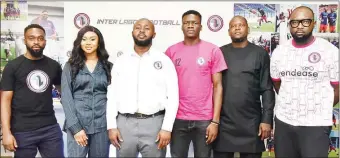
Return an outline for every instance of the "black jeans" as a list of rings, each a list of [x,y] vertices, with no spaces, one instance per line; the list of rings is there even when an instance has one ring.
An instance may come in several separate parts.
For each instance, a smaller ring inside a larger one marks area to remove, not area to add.
[[[193,142],[194,152],[194,156],[195,158],[200,157],[204,158],[211,157],[211,155],[212,145],[206,143],[206,130],[211,121],[209,120],[196,121],[192,120],[184,120],[176,119],[173,127],[170,148],[171,156],[174,157],[182,157],[180,158],[188,157],[188,152],[191,141]]]
[[[36,157],[36,156],[38,149],[40,153],[43,158],[48,157],[62,158],[64,157],[63,146],[64,148],[62,133],[61,129],[59,126],[59,124],[55,124],[32,131],[24,132],[17,132],[13,134],[18,144],[18,147],[14,153],[14,158],[18,158],[20,157],[27,158],[31,158]]]

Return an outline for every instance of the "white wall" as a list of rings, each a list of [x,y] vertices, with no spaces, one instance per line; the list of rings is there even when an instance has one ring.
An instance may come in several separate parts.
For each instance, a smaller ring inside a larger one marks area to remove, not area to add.
[[[116,59],[116,53],[122,50],[125,50],[133,46],[133,41],[131,33],[132,29],[132,24],[97,24],[98,19],[115,19],[117,20],[147,18],[151,20],[157,20],[162,19],[173,20],[181,22],[181,17],[184,12],[190,9],[198,10],[202,15],[202,27],[201,38],[220,46],[231,42],[228,33],[228,24],[233,15],[233,8],[234,2],[215,2],[217,1],[209,2],[157,2],[159,1],[151,2],[146,1],[142,2],[64,2],[65,12],[65,50],[71,50],[73,42],[79,29],[76,28],[74,24],[74,18],[79,13],[86,13],[90,19],[90,24],[98,28],[103,34],[106,44],[107,49],[113,59]],[[166,51],[166,48],[175,43],[183,40],[183,34],[181,30],[181,25],[170,26],[156,25],[156,36],[153,42],[153,47],[155,47],[162,51]],[[210,31],[207,26],[207,20],[212,15],[218,15],[222,17],[224,22],[223,28],[217,32]],[[300,4],[319,4],[319,2],[295,1],[296,2],[260,1],[250,1],[249,3],[278,4],[289,4],[293,3]],[[288,32],[284,26],[279,29],[281,33]],[[237,1],[237,3],[247,3],[246,1]],[[323,3],[332,3],[332,1],[323,1]]]

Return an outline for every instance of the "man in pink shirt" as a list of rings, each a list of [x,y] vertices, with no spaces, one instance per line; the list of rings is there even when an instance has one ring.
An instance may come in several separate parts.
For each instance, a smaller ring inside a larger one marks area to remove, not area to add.
[[[222,53],[218,46],[205,41],[201,40],[199,36],[202,27],[201,22],[201,15],[198,11],[190,10],[183,14],[182,19],[182,29],[184,36],[184,40],[168,48],[166,53],[171,59],[175,65],[178,76],[180,101],[179,107],[173,129],[170,148],[172,157],[188,157],[188,153],[190,142],[193,141],[195,157],[210,157],[211,153],[211,144],[215,139],[217,135],[219,122],[222,99],[222,79],[221,71],[226,70],[227,66]]]

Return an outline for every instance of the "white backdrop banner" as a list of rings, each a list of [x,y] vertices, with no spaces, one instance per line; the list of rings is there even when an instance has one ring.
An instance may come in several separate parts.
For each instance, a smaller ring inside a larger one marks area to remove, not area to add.
[[[113,62],[118,54],[133,47],[133,40],[132,35],[133,23],[140,18],[147,18],[153,21],[155,25],[156,36],[153,41],[153,47],[165,52],[168,47],[184,39],[181,27],[182,14],[189,10],[196,10],[201,13],[202,17],[201,21],[202,25],[201,39],[214,43],[218,46],[222,46],[231,42],[230,38],[228,34],[229,22],[236,12],[242,14],[247,15],[254,19],[248,19],[252,24],[252,30],[256,30],[257,26],[258,16],[257,7],[263,7],[268,14],[266,19],[274,24],[263,24],[266,28],[257,31],[271,32],[266,30],[275,30],[269,27],[274,27],[275,22],[275,17],[285,11],[280,11],[276,4],[292,5],[292,3],[301,4],[320,4],[320,2],[297,1],[295,2],[274,1],[270,2],[266,1],[257,1],[255,5],[250,4],[244,5],[239,3],[254,3],[256,2],[237,1],[237,6],[241,11],[234,9],[234,2],[180,2],[176,1],[172,2],[166,2],[162,1],[158,2],[126,2],[121,1],[117,2],[64,2],[64,8],[65,48],[66,52],[72,50],[72,46],[78,31],[82,26],[89,25],[97,27],[103,34],[107,49]],[[285,21],[276,32],[280,32],[280,43],[285,41],[287,37],[287,21]],[[322,1],[322,3],[338,3],[334,1]],[[115,156],[111,151],[110,156]],[[169,157],[169,150],[167,155]],[[315,14],[318,15],[317,11]]]
[[[181,28],[181,23],[182,15],[185,11],[193,9],[199,11],[202,16],[202,27],[201,38],[220,46],[231,42],[228,32],[228,24],[230,20],[234,15],[234,2],[175,2],[147,2],[64,2],[65,23],[65,49],[70,52],[74,40],[80,27],[84,26],[89,24],[98,28],[102,33],[104,37],[107,49],[113,59],[115,59],[118,52],[123,51],[129,48],[133,47],[132,28],[134,22],[141,18],[148,18],[154,22],[156,31],[156,36],[153,41],[153,47],[154,47],[164,52],[171,45],[183,40],[183,34]],[[299,1],[295,2],[283,2],[275,1],[271,2],[265,1],[261,2],[259,1],[255,3],[262,4],[265,8],[267,4],[289,4],[293,3],[300,4],[320,4],[316,2]],[[286,26],[279,29],[281,36],[281,43],[286,36]],[[275,15],[273,16],[267,16],[270,21],[275,22]],[[237,3],[246,3],[248,2],[237,1]],[[322,3],[337,3],[331,1]],[[278,8],[274,12],[278,13]]]
[[[202,15],[202,27],[201,38],[220,46],[230,42],[230,39],[228,35],[228,22],[233,16],[233,2],[65,2],[65,48],[71,51],[73,42],[75,39],[79,29],[77,27],[88,24],[97,27],[103,34],[108,52],[110,53],[111,57],[116,58],[118,52],[133,47],[132,28],[135,21],[141,18],[147,18],[153,21],[155,25],[156,36],[153,41],[153,46],[163,52],[171,45],[183,40],[183,34],[181,28],[181,24],[182,14],[188,10],[193,9],[199,11]]]

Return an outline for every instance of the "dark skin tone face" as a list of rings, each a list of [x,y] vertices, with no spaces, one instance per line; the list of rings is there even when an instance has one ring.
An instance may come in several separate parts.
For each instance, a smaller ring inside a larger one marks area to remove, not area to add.
[[[301,44],[305,44],[311,41],[312,39],[312,38],[311,34],[315,25],[314,16],[312,12],[312,11],[307,8],[303,7],[298,7],[300,8],[296,8],[292,13],[290,18],[290,22],[293,21],[298,20],[313,19],[310,23],[310,25],[306,27],[307,23],[308,22],[305,22],[305,26],[302,25],[302,23],[299,23],[297,27],[294,28],[290,25],[289,24],[290,31],[292,35],[296,42]]]
[[[28,52],[31,54],[35,52],[30,52],[30,51],[34,51],[37,52],[42,51],[46,44],[45,35],[45,34],[42,29],[36,28],[31,28],[30,30],[29,28],[25,34],[25,38],[24,41],[26,46],[32,50],[28,50]]]
[[[133,28],[132,35],[137,39],[141,41],[143,41],[154,37],[155,35],[155,30],[154,26],[152,22],[146,19],[143,19],[139,20],[135,23]]]
[[[200,20],[199,16],[193,14],[189,14],[189,15],[184,16],[182,20],[182,30],[185,38],[193,38],[191,39],[199,38],[199,35],[202,27],[201,22],[201,18]]]
[[[247,22],[245,18],[240,16],[236,16],[234,17],[233,17],[229,24],[229,28],[228,32],[233,42],[241,42],[247,40],[248,30],[249,28]]]

